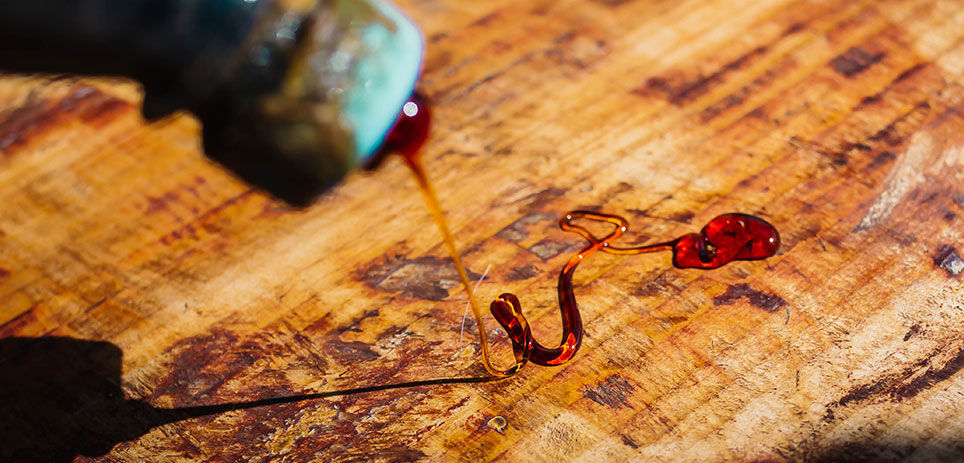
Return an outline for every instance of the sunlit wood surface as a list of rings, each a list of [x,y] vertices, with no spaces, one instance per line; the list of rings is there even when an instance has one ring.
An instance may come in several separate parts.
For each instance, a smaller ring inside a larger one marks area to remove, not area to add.
[[[550,345],[560,338],[554,279],[581,240],[556,228],[559,215],[575,208],[594,208],[626,216],[632,224],[624,243],[654,242],[694,231],[720,212],[752,212],[774,223],[784,238],[779,255],[765,261],[735,263],[713,271],[672,269],[668,254],[625,257],[594,254],[576,272],[577,293],[588,335],[574,361],[556,368],[533,366],[502,382],[427,385],[363,392],[187,419],[121,438],[144,409],[198,406],[427,380],[481,376],[475,323],[468,317],[460,351],[460,326],[466,300],[410,174],[396,158],[372,173],[354,175],[303,210],[292,209],[245,184],[201,154],[198,122],[183,114],[146,124],[140,117],[138,87],[121,81],[1,77],[0,85],[0,336],[30,347],[55,337],[98,342],[117,357],[109,384],[141,407],[81,390],[84,406],[51,411],[40,390],[24,408],[37,414],[2,419],[102,421],[109,447],[77,461],[628,461],[954,461],[964,457],[964,154],[964,4],[958,1],[622,0],[406,0],[399,3],[424,30],[428,47],[421,88],[435,103],[435,126],[423,155],[469,268],[476,278],[492,265],[478,292],[483,305],[505,290],[518,294],[539,340]],[[20,384],[24,375],[56,380],[64,371],[8,350],[0,360],[2,381]],[[498,362],[508,363],[511,353],[496,329]]]

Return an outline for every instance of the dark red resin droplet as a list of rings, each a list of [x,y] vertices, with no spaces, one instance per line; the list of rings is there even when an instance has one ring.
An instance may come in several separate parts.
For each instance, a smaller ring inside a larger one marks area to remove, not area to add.
[[[779,247],[780,239],[777,230],[770,224],[764,220],[751,215],[736,213],[729,213],[716,217],[705,226],[699,234],[693,233],[680,237],[673,246],[673,264],[680,268],[695,268],[710,269],[719,267],[733,260],[752,260],[763,259],[774,255]]]
[[[387,155],[393,153],[399,153],[409,165],[418,164],[417,156],[428,136],[431,123],[431,110],[427,99],[416,92],[403,107],[396,121],[387,134],[382,145],[373,157],[376,163]]]

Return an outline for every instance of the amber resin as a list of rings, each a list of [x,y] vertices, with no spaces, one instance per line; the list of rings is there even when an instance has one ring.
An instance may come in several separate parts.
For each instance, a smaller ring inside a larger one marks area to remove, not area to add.
[[[763,219],[751,215],[736,213],[723,214],[713,219],[698,233],[690,233],[671,241],[636,247],[615,247],[610,244],[628,230],[628,222],[620,216],[590,211],[571,211],[560,220],[560,228],[580,235],[588,241],[588,245],[571,257],[559,274],[557,290],[562,322],[562,339],[557,347],[545,347],[533,338],[528,322],[522,313],[519,298],[506,292],[490,304],[490,311],[507,333],[511,341],[516,363],[507,369],[493,367],[481,311],[439,202],[423,168],[419,153],[428,135],[431,120],[429,106],[425,97],[415,94],[405,105],[376,158],[392,153],[400,154],[413,173],[455,266],[470,303],[480,336],[483,365],[490,374],[501,377],[514,374],[528,362],[549,366],[564,364],[578,352],[584,332],[573,288],[573,275],[579,263],[595,252],[626,255],[671,250],[673,265],[679,268],[714,269],[734,260],[756,260],[773,256],[779,247],[780,239],[776,229]],[[573,224],[575,220],[606,222],[613,225],[613,231],[599,239],[581,225]]]
[[[560,273],[558,283],[558,296],[562,320],[562,339],[558,347],[546,348],[533,338],[527,321],[522,313],[519,299],[511,293],[504,293],[490,305],[490,311],[508,333],[517,359],[516,372],[527,361],[546,366],[559,365],[571,359],[579,349],[583,334],[583,329],[573,290],[572,280],[575,269],[581,261],[596,251],[626,255],[671,250],[675,267],[709,269],[716,268],[734,260],[756,260],[773,256],[779,247],[780,240],[777,230],[765,220],[751,215],[736,213],[723,214],[713,219],[698,233],[690,233],[671,241],[636,247],[623,248],[612,246],[611,242],[627,231],[628,222],[620,216],[588,211],[572,211],[561,219],[560,228],[579,234],[589,241],[589,245],[570,258]],[[596,237],[583,227],[572,224],[576,218],[607,222],[616,226],[612,232],[601,238]]]

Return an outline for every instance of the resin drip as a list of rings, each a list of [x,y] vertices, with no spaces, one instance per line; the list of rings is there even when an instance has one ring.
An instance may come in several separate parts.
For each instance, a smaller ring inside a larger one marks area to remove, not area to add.
[[[497,369],[491,365],[486,332],[482,318],[482,312],[474,296],[473,290],[463,263],[457,249],[442,208],[424,170],[420,155],[420,150],[428,135],[431,120],[429,104],[420,94],[415,94],[403,107],[395,124],[389,132],[377,158],[393,152],[400,154],[413,173],[428,208],[439,230],[446,248],[454,264],[469,301],[478,328],[481,344],[483,365],[490,374],[497,376],[507,376],[515,373],[525,362],[520,358],[521,353],[514,348],[517,360],[516,365],[504,370]]]

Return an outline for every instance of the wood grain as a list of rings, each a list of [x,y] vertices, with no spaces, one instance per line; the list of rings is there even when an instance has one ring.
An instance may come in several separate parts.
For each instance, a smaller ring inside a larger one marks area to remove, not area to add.
[[[884,461],[950,461],[964,459],[964,244],[964,4],[950,0],[829,1],[400,0],[429,39],[421,88],[435,103],[435,127],[424,156],[469,268],[476,277],[492,266],[478,293],[484,302],[507,290],[519,294],[537,338],[548,343],[559,337],[554,278],[579,239],[556,228],[557,217],[575,207],[625,214],[632,224],[626,243],[657,241],[696,230],[716,214],[733,211],[757,214],[776,224],[784,240],[778,256],[765,261],[735,263],[710,272],[672,269],[668,255],[594,256],[579,268],[575,280],[588,336],[575,360],[559,368],[528,367],[508,381],[425,385],[349,393],[349,389],[482,375],[471,319],[460,351],[460,326],[465,299],[409,172],[394,158],[376,172],[354,174],[307,209],[294,210],[243,183],[202,156],[197,122],[184,113],[150,124],[138,117],[139,91],[130,82],[3,75],[0,83],[0,330],[4,382],[58,381],[70,375],[44,362],[27,368],[31,348],[62,337],[99,344],[49,344],[73,377],[61,394],[80,388],[87,355],[119,396],[83,391],[74,407],[51,405],[35,394],[22,406],[37,413],[24,417],[1,411],[2,420],[52,420],[99,429],[108,448],[79,450],[77,461]],[[316,392],[332,396],[178,421],[127,435],[159,408],[212,405]],[[510,354],[504,338],[496,350],[507,361]],[[14,435],[33,440],[27,426]]]

